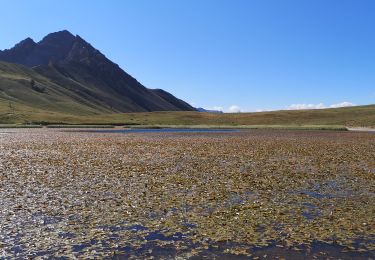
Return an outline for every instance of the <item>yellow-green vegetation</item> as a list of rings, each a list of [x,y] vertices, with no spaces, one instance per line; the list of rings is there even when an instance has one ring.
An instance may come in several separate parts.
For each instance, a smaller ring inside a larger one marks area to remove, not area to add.
[[[42,126],[38,125],[31,125],[15,124],[0,124],[0,129],[3,128],[42,128]]]
[[[23,124],[32,122],[36,123],[65,124],[106,124],[129,125],[146,125],[150,126],[161,125],[182,125],[186,126],[191,125],[224,126],[238,126],[251,125],[255,127],[272,125],[273,126],[287,127],[304,126],[352,126],[375,127],[375,105],[331,109],[313,110],[289,111],[281,111],[250,113],[224,114],[218,114],[194,112],[168,112],[116,113],[110,114],[95,112],[91,112],[87,113],[83,110],[79,110],[83,115],[51,110],[45,110],[14,102],[2,101],[0,97],[0,123],[19,123]],[[73,106],[72,110],[77,110]]]
[[[116,126],[110,125],[48,125],[45,127],[50,128],[113,128]],[[1,125],[0,127],[1,129]]]
[[[30,121],[53,121],[57,119],[65,120],[67,118],[73,118],[76,116],[92,116],[101,113],[110,113],[111,109],[95,104],[89,100],[85,100],[72,90],[72,87],[66,82],[64,86],[61,86],[31,69],[24,66],[10,63],[0,62],[0,124],[5,123],[26,123]],[[38,92],[34,87],[37,86]]]
[[[167,133],[123,134],[71,132],[67,133],[57,129],[14,129],[0,133],[0,221],[0,249],[4,257],[15,257],[22,258],[38,256],[96,258],[113,257],[117,255],[139,258],[166,253],[165,258],[203,256],[213,250],[234,254],[258,256],[252,248],[273,245],[282,250],[305,248],[304,257],[328,257],[326,252],[322,255],[309,255],[309,247],[316,242],[338,246],[351,254],[339,256],[350,257],[356,252],[366,257],[373,257],[375,229],[375,135],[367,133],[323,131],[259,130],[224,133]]]
[[[313,110],[285,111],[280,111],[253,113],[221,114],[190,112],[164,112],[114,114],[109,116],[107,120],[111,119],[112,122],[126,124],[128,123],[146,125],[215,125],[234,126],[249,125],[260,126],[264,125],[283,126],[299,126],[310,125],[320,126],[324,125],[355,126],[375,126],[375,104],[368,106],[363,106],[344,108],[331,109]],[[100,116],[96,119],[105,121],[105,119]]]
[[[150,128],[150,129],[154,128],[158,129],[163,128],[173,128],[180,129],[178,128],[195,129],[272,129],[295,130],[326,130],[341,131],[345,131],[349,130],[344,126],[336,125],[129,125],[123,127],[128,128]]]

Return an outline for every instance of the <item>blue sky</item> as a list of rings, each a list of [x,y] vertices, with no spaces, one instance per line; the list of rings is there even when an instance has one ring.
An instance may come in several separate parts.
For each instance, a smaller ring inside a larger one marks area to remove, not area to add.
[[[197,106],[208,108],[221,107],[227,112],[232,105],[232,110],[250,111],[310,107],[327,107],[345,102],[357,104],[370,104],[375,102],[375,1],[371,0],[103,0],[66,0],[62,1],[42,0],[0,0],[2,14],[0,18],[0,49],[8,48],[28,36],[38,41],[48,33],[65,29],[81,36],[149,88],[162,88]]]

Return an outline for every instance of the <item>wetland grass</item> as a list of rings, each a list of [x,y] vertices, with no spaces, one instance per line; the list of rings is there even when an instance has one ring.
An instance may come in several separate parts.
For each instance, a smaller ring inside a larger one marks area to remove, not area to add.
[[[169,258],[178,256],[185,258],[250,256],[276,258],[303,257],[374,258],[375,195],[375,135],[366,133],[329,131],[259,130],[222,133],[134,133],[128,135],[108,133],[61,132],[50,129],[16,129],[9,135],[0,135],[1,156],[0,185],[0,253],[6,258],[20,258],[42,256],[77,258],[110,258],[125,257],[142,258],[153,256]]]

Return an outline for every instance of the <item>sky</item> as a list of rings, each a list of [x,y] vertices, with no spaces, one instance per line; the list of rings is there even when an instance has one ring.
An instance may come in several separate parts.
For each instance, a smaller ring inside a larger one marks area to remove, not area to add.
[[[375,104],[375,1],[371,0],[93,0],[66,0],[62,1],[42,0],[0,0],[1,15],[0,40],[0,49],[9,48],[29,36],[37,42],[49,33],[65,29],[82,37],[143,84],[149,88],[161,88],[197,107],[223,110],[227,112],[336,107],[348,105]]]

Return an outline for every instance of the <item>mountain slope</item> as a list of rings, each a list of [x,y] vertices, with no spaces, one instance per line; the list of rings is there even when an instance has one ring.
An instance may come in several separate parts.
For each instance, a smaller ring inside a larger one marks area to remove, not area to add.
[[[194,111],[195,109],[185,102],[164,91],[148,89],[93,47],[79,36],[75,36],[66,30],[50,34],[37,43],[29,38],[21,42],[11,49],[0,52],[0,61],[21,64],[30,68],[27,74],[33,77],[28,77],[23,74],[21,77],[28,81],[35,80],[48,81],[50,91],[62,92],[75,102],[90,107],[82,110],[90,110],[118,112],[174,111]],[[3,78],[1,87],[5,89],[15,84],[11,79]],[[7,73],[1,69],[5,67],[11,67],[3,64],[0,68],[0,75]],[[30,105],[38,107],[42,104],[36,103]],[[40,101],[41,97],[34,101]],[[25,68],[21,69],[25,73]],[[18,71],[19,67],[13,73]],[[55,109],[52,105],[51,109]]]
[[[23,113],[19,113],[18,109],[22,107],[22,111],[44,111],[47,113],[57,112],[56,113],[84,116],[96,115],[105,113],[107,114],[112,112],[112,110],[103,106],[99,105],[88,98],[66,89],[66,88],[54,83],[48,78],[25,66],[11,63],[0,62],[0,117],[13,117],[15,113],[19,118]]]
[[[375,105],[311,110],[291,110],[249,113],[224,114],[196,112],[192,111],[158,112],[114,113],[109,109],[97,110],[101,106],[91,103],[86,103],[87,99],[79,100],[77,96],[61,87],[57,87],[46,78],[24,66],[0,62],[0,124],[9,123],[46,122],[52,123],[83,124],[104,124],[177,125],[218,125],[222,126],[249,125],[279,125],[283,126],[298,125],[337,125],[356,126],[375,127]],[[31,88],[29,77],[38,81],[37,85],[42,85],[47,89],[42,94]],[[12,87],[4,88],[4,80],[6,85],[12,83]]]

